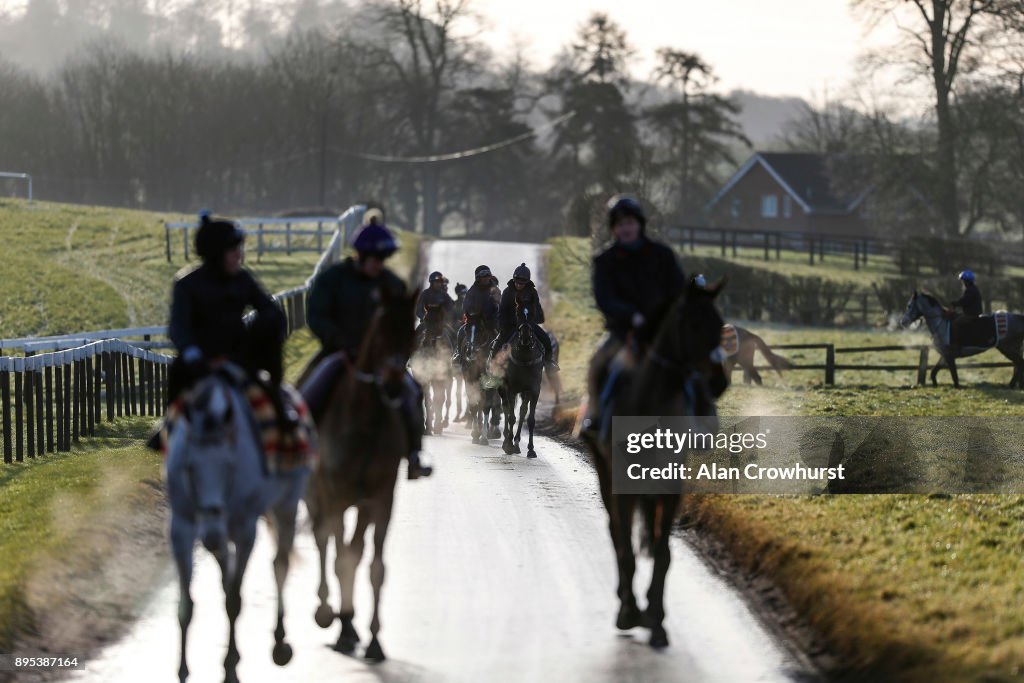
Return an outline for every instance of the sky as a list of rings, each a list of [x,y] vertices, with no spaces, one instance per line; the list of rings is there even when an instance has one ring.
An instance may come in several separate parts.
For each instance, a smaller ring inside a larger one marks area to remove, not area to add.
[[[653,68],[654,50],[666,45],[700,54],[717,72],[720,90],[746,89],[769,95],[792,95],[815,101],[841,91],[855,78],[857,57],[867,43],[863,23],[849,11],[849,0],[469,0],[470,7],[484,18],[484,28],[478,35],[499,54],[511,52],[520,43],[529,63],[539,69],[546,69],[558,51],[572,39],[579,25],[594,11],[604,11],[625,29],[637,53],[632,69],[637,79],[645,79]],[[296,0],[232,0],[239,11],[249,3],[292,4]],[[872,45],[894,36],[895,30],[883,23],[880,33],[872,36]],[[28,0],[0,0],[0,9],[20,11]],[[347,0],[356,5],[361,0]]]
[[[856,71],[856,57],[867,43],[862,22],[849,12],[849,0],[616,0],[473,0],[473,6],[490,20],[488,41],[497,51],[508,50],[520,39],[527,48],[523,51],[537,66],[546,66],[561,47],[568,42],[579,24],[593,11],[604,11],[625,29],[637,52],[636,75],[646,76],[652,68],[655,49],[664,45],[696,52],[714,67],[724,91],[741,88],[772,95],[793,95],[817,100],[826,92],[838,92],[852,80]]]

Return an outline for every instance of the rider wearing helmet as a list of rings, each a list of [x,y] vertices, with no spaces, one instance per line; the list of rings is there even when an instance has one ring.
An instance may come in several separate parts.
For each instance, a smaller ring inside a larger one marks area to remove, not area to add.
[[[500,301],[500,293],[497,287],[497,281],[488,266],[480,265],[474,271],[475,281],[467,292],[463,305],[464,317],[468,320],[476,317],[482,324],[485,338],[489,340],[496,334],[498,313]],[[459,355],[464,339],[466,326],[464,324],[459,330],[457,339],[456,352],[454,360],[458,360]]]
[[[550,338],[540,325],[545,319],[536,285],[532,282],[530,269],[523,262],[515,271],[501,295],[498,314],[499,333],[492,346],[492,355],[508,342],[517,329],[517,310],[524,310],[528,312],[527,322],[533,327],[537,337],[544,348],[544,364],[551,369],[558,369],[552,357],[552,348]]]
[[[454,289],[456,296],[451,312],[450,324],[454,330],[460,327],[463,321],[464,311],[464,304],[468,288],[462,283],[457,283]]]
[[[399,247],[397,239],[383,223],[379,210],[356,234],[353,244],[356,255],[321,272],[313,281],[307,304],[307,325],[322,343],[322,349],[310,366],[316,368],[303,384],[302,389],[314,417],[321,415],[331,387],[336,385],[339,375],[344,372],[349,361],[355,361],[363,340],[384,294],[395,297],[405,295],[405,283],[384,263]],[[422,440],[421,391],[410,374],[406,377],[406,390],[402,406],[410,445],[408,476],[412,479],[429,475],[433,468],[421,466],[419,456]]]
[[[429,285],[420,294],[416,302],[415,313],[420,322],[416,329],[416,334],[419,335],[423,329],[428,308],[441,307],[444,311],[445,324],[446,328],[455,302],[447,293],[446,288],[447,279],[439,271],[435,271],[430,274],[428,279]]]
[[[226,360],[241,366],[256,381],[261,383],[275,409],[280,429],[286,431],[296,427],[297,417],[284,400],[280,387],[283,377],[282,348],[286,333],[286,321],[282,309],[265,291],[250,272],[242,266],[242,250],[245,234],[235,222],[211,218],[205,210],[201,215],[195,241],[196,251],[203,263],[177,279],[173,287],[168,335],[178,352],[168,372],[168,401],[173,402],[178,395],[211,370],[211,364]],[[243,313],[250,306],[257,314],[248,328],[243,320]],[[158,447],[158,440],[152,439],[151,445]],[[269,377],[261,377],[260,371],[265,371]]]
[[[652,339],[664,315],[685,290],[686,280],[675,254],[669,246],[651,240],[646,235],[647,214],[635,198],[618,195],[608,201],[607,224],[615,239],[612,245],[594,259],[592,280],[595,300],[604,317],[608,334],[592,358],[588,376],[589,396],[588,415],[583,424],[583,435],[593,438],[600,429],[599,418],[603,407],[599,403],[606,384],[614,381],[617,372],[608,372],[611,361],[629,339],[641,350]]]
[[[961,297],[950,304],[952,308],[960,308],[963,313],[958,315],[954,309],[948,312],[947,317],[951,319],[951,347],[954,356],[958,356],[962,346],[959,342],[964,327],[970,320],[975,319],[983,314],[983,297],[976,283],[976,276],[972,270],[967,269],[959,273],[958,278],[962,285],[963,289]]]

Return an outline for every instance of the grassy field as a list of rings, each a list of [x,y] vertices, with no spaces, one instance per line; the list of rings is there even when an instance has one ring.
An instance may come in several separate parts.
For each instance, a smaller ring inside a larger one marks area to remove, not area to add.
[[[14,639],[35,632],[43,619],[53,618],[67,601],[83,602],[74,589],[92,590],[90,586],[76,586],[74,579],[93,575],[113,550],[124,543],[132,518],[151,515],[164,501],[160,457],[142,445],[153,425],[152,418],[120,418],[116,423],[98,425],[99,437],[84,440],[67,454],[53,454],[0,468],[0,618],[0,651],[8,651]],[[0,292],[0,336],[51,334],[121,326],[165,323],[172,277],[182,266],[165,263],[162,220],[181,218],[134,211],[0,200],[0,235],[9,247],[4,288]],[[278,291],[304,283],[319,256],[304,252],[290,257],[280,254],[246,260],[269,291]],[[294,333],[284,348],[288,379],[294,380],[318,346],[308,330]],[[391,265],[407,278],[417,259],[419,236],[401,232],[402,248]],[[126,577],[128,596],[92,596],[108,605],[131,599],[148,584],[148,576]],[[163,535],[149,542],[164,543]]]
[[[689,497],[684,504],[686,517],[724,543],[745,570],[773,580],[810,624],[840,657],[847,675],[856,680],[961,681],[1024,680],[1024,617],[1019,607],[1024,588],[1020,559],[1024,546],[1024,497],[1012,495],[822,495],[818,496],[706,495]],[[823,371],[791,372],[781,378],[764,371],[765,387],[744,386],[739,373],[719,406],[724,415],[991,415],[1024,416],[1024,392],[1005,389],[1011,370],[961,370],[962,390],[951,388],[948,372],[940,374],[941,387],[915,387],[915,372],[837,372],[835,387],[823,386]],[[593,305],[589,283],[588,244],[583,240],[555,239],[550,252],[548,270],[555,312],[550,323],[562,342],[563,381],[577,398],[584,389],[583,369],[600,333],[600,317]],[[877,329],[847,330],[756,325],[750,327],[771,344],[832,343],[839,347],[928,343],[921,335]],[[917,351],[840,355],[839,362],[915,364]],[[799,363],[823,363],[822,351],[779,351]],[[838,265],[830,276],[860,278],[850,263],[846,273]],[[991,351],[976,360],[1003,360]]]

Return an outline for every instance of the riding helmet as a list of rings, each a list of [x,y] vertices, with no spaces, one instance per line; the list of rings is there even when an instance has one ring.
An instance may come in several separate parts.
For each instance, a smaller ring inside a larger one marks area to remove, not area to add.
[[[468,289],[466,285],[462,283],[457,283],[454,289],[456,295],[461,295],[467,292]]]
[[[971,270],[967,269],[961,272],[960,272],[958,277],[962,281],[971,283],[975,283],[975,273]]]
[[[354,238],[353,247],[357,253],[363,256],[376,256],[383,259],[392,255],[399,247],[398,241],[393,234],[385,225],[378,223],[371,223],[361,228]]]
[[[362,223],[363,225],[378,224],[383,224],[384,220],[384,212],[379,208],[373,207],[366,210],[363,215]]]
[[[515,269],[513,276],[514,280],[530,281],[531,277],[531,273],[529,268],[527,267],[525,263],[521,263],[521,265]]]
[[[428,282],[432,284],[437,281],[444,281],[445,279],[442,273],[438,271],[433,271],[429,276]]]
[[[646,227],[647,219],[643,208],[637,200],[629,196],[623,195],[616,195],[609,200],[607,217],[609,229],[613,228],[619,219],[625,216],[632,216],[639,222],[642,230]]]
[[[491,271],[487,265],[481,265],[476,268],[474,272],[475,278],[479,279],[479,278],[491,276]]]
[[[205,261],[219,258],[245,240],[245,233],[237,224],[232,221],[220,219],[213,219],[208,211],[202,211],[199,217],[199,225],[195,239],[195,251]]]

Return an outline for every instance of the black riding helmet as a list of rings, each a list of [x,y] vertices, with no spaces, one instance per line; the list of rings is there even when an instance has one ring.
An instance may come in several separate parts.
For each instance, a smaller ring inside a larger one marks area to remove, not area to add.
[[[531,274],[530,270],[525,263],[521,263],[521,265],[515,269],[513,276],[513,280],[523,281],[527,282],[531,280]]]
[[[200,212],[199,226],[195,238],[195,248],[196,252],[204,262],[219,262],[223,255],[244,241],[245,237],[244,231],[234,222],[222,219],[212,219],[208,211]]]
[[[491,276],[491,271],[488,266],[484,265],[480,265],[475,269],[474,274],[475,278],[478,279]]]
[[[647,220],[646,215],[642,206],[637,200],[629,196],[623,195],[616,195],[610,199],[607,206],[608,208],[607,217],[609,229],[612,229],[618,220],[625,216],[632,216],[639,222],[641,229],[641,235],[643,235],[646,227]]]

